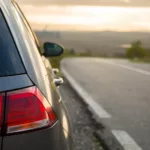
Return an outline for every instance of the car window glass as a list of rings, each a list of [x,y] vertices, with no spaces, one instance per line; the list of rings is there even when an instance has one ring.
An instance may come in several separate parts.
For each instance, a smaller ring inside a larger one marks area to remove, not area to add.
[[[16,46],[10,31],[8,26],[3,15],[1,9],[0,11],[0,76],[5,76],[21,74],[25,73],[25,70],[20,57]]]

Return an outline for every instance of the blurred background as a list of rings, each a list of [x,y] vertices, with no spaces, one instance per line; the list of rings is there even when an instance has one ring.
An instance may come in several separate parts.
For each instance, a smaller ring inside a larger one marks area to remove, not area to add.
[[[49,40],[54,41],[63,45],[68,49],[72,50],[76,52],[81,52],[88,53],[94,55],[110,56],[121,57],[125,57],[126,48],[130,47],[130,43],[140,40],[145,48],[149,50],[150,44],[149,40],[150,22],[150,10],[149,8],[150,4],[150,0],[92,0],[94,1],[86,0],[75,0],[77,1],[71,0],[17,0],[28,19],[41,41]]]

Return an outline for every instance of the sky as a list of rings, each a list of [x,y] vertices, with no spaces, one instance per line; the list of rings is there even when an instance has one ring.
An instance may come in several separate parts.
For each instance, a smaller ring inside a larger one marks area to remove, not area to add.
[[[102,5],[109,6],[113,6],[111,5],[118,6],[147,6],[149,5],[150,7],[150,1],[148,0],[16,0],[18,1],[25,4],[30,4],[28,3],[35,5],[35,4],[38,5],[86,5],[90,6],[88,5],[99,6],[97,5],[102,6]]]
[[[20,5],[27,18],[32,25],[35,30],[69,30],[73,31],[77,30],[84,31],[102,31],[106,30],[115,31],[150,31],[150,0],[93,0],[81,0],[67,0],[17,0]]]

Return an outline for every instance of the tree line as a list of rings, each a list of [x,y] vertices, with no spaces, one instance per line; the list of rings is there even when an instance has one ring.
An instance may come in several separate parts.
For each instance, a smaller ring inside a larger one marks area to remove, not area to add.
[[[137,59],[135,58],[140,59],[149,58],[150,60],[150,50],[147,49],[143,47],[142,42],[139,40],[134,42],[130,45],[132,46],[126,49],[126,57],[130,59]]]

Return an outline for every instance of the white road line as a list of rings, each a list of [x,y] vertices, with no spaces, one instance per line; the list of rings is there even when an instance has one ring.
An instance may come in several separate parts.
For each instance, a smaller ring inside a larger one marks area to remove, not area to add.
[[[110,114],[105,111],[102,106],[99,105],[101,104],[97,104],[93,99],[88,93],[88,92],[85,91],[83,87],[82,89],[82,86],[76,82],[66,70],[66,69],[63,68],[65,67],[61,67],[61,69],[63,73],[66,77],[74,89],[83,99],[89,106],[91,111],[95,114],[95,117],[99,117],[97,118],[99,121],[99,118],[110,118],[111,117]]]
[[[99,59],[100,62],[101,60],[101,62],[113,65],[121,67],[126,69],[140,73],[146,75],[150,75],[150,72],[148,71],[147,71],[137,68],[126,65],[116,63],[112,61],[105,60]]]
[[[120,143],[124,148],[126,150],[142,150],[142,149],[134,140],[128,133],[122,130],[112,130],[112,132],[113,134]]]

